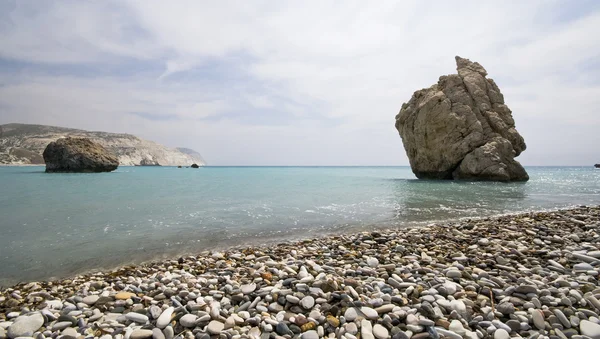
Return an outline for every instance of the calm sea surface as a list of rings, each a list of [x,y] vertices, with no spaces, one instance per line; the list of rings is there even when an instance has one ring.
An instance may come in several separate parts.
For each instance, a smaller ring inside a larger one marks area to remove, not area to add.
[[[123,264],[241,245],[249,245],[311,237],[326,234],[378,228],[394,228],[433,221],[583,205],[600,205],[600,170],[580,167],[527,167],[531,180],[526,183],[478,183],[416,180],[409,167],[210,167],[195,169],[164,167],[120,167],[116,172],[100,174],[45,174],[42,167],[0,167],[0,286],[24,281],[66,276],[92,269],[110,268]]]

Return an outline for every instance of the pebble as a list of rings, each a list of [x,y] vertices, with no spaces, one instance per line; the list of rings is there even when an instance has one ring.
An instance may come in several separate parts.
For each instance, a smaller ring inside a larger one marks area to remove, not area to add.
[[[124,315],[129,320],[138,323],[143,324],[147,323],[149,319],[148,316],[138,313],[134,312],[130,312]]]
[[[364,319],[362,320],[361,321],[361,339],[374,339],[373,330],[371,322],[365,319]]]
[[[365,317],[369,319],[374,320],[379,318],[379,314],[374,309],[367,307],[361,307],[360,310],[365,316]]]
[[[132,331],[129,337],[131,339],[140,339],[149,338],[153,336],[153,332],[152,330],[142,329],[137,329]]]
[[[508,332],[504,329],[497,329],[494,333],[494,339],[506,339],[510,338],[510,336]]]
[[[600,339],[600,325],[587,320],[582,320],[580,323],[580,330],[581,334],[589,337],[593,339]]]
[[[255,291],[256,289],[256,284],[253,283],[251,284],[242,285],[240,288],[243,294],[249,294]]]
[[[98,301],[99,297],[98,295],[90,295],[85,297],[84,297],[82,301],[86,304],[90,306],[95,304]]]
[[[370,267],[375,268],[378,266],[379,266],[379,261],[378,259],[373,257],[370,257],[367,259],[367,263]]]
[[[543,314],[540,310],[535,309],[533,310],[532,311],[532,315],[533,323],[537,329],[543,330],[545,327],[544,315]]]
[[[0,290],[0,339],[20,331],[30,338],[77,339],[81,338],[118,339],[176,339],[309,338],[369,339],[396,338],[508,338],[514,336],[537,338],[600,338],[598,271],[600,260],[599,207],[582,207],[569,210],[465,220],[402,230],[351,233],[271,246],[210,252],[139,266],[127,266],[110,273],[95,273],[53,282],[27,283]]]
[[[315,299],[311,296],[304,296],[306,297],[302,298],[301,302],[300,302],[303,308],[308,309],[312,309],[315,304]]]
[[[196,315],[190,314],[186,314],[179,319],[180,324],[184,327],[191,328],[196,326],[196,322],[198,318]]]
[[[152,330],[152,339],[166,339],[165,335],[164,334],[159,328],[155,328],[153,329]]]
[[[116,294],[115,297],[116,300],[126,300],[131,298],[135,296],[135,294],[130,292],[120,292]]]
[[[207,327],[207,331],[211,334],[220,334],[222,330],[223,332],[224,327],[224,323],[214,320],[210,322]]]
[[[344,314],[344,318],[348,321],[354,321],[358,316],[356,309],[351,307],[346,310]]]
[[[302,332],[301,339],[319,339],[319,335],[318,335],[317,331],[314,330],[310,330],[303,333]]]
[[[381,325],[379,324],[375,324],[372,328],[372,332],[374,336],[378,339],[387,339],[389,335],[389,333],[387,329]]]
[[[43,325],[45,321],[41,313],[36,313],[29,315],[24,315],[18,316],[14,322],[8,327],[7,333],[8,337],[12,338],[23,337],[30,337]]]
[[[171,321],[171,317],[174,311],[174,307],[168,307],[168,308],[164,310],[157,320],[156,325],[158,328],[162,329],[166,327],[170,322]]]

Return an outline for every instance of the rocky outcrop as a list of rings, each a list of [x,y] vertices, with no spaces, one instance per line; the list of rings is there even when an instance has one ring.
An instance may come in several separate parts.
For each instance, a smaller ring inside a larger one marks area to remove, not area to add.
[[[412,170],[419,179],[452,179],[514,181],[525,181],[529,178],[524,168],[514,158],[526,149],[524,140],[515,128],[511,110],[506,106],[503,96],[495,82],[491,79],[486,78],[487,72],[479,63],[456,56],[458,74],[441,76],[437,84],[415,92],[409,102],[403,104],[399,113],[396,117],[396,127],[402,139]]]
[[[141,160],[139,165],[135,165],[138,166],[162,166],[159,163],[153,160],[146,158]]]
[[[191,168],[199,168],[199,165],[195,163],[191,165]]]
[[[67,172],[82,172],[86,173],[101,172],[110,172],[116,170],[119,164],[118,158],[105,149],[104,147],[85,138],[75,138],[69,137],[67,138],[62,138],[50,143],[43,152],[43,156],[46,166],[46,173]]]
[[[122,134],[102,132],[93,132],[82,130],[59,127],[40,125],[16,124],[0,125],[0,164],[24,165],[29,164],[44,164],[42,153],[49,143],[63,137],[80,137],[87,138],[101,145],[119,158],[120,166],[128,166],[150,164],[159,164],[163,166],[187,165],[195,162],[203,167],[206,163],[198,153],[192,150],[183,148],[177,149],[167,147],[151,141],[145,140],[129,134]]]

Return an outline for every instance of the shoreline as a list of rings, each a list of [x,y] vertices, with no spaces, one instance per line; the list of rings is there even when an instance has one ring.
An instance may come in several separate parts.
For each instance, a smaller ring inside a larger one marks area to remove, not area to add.
[[[33,282],[55,282],[72,279],[76,277],[88,276],[100,273],[115,272],[127,267],[150,266],[176,258],[190,256],[199,256],[214,252],[240,251],[252,248],[259,249],[284,244],[293,245],[319,238],[331,238],[346,234],[357,234],[363,232],[396,232],[414,228],[421,228],[435,226],[451,227],[466,221],[486,221],[490,219],[505,217],[515,217],[526,214],[569,211],[578,207],[576,204],[571,206],[543,209],[532,211],[520,211],[495,214],[484,216],[468,216],[453,218],[425,220],[406,223],[401,223],[391,226],[389,221],[382,223],[378,222],[362,225],[349,225],[341,228],[335,227],[334,230],[311,231],[310,235],[298,235],[286,236],[286,240],[276,237],[262,239],[248,238],[242,243],[238,245],[221,244],[208,247],[200,251],[185,249],[178,252],[164,253],[158,253],[150,257],[133,259],[117,264],[77,269],[67,273],[38,278],[24,279],[14,283],[4,283],[0,278],[0,292],[5,289]]]
[[[0,289],[0,338],[20,336],[33,337],[113,337],[117,339],[173,339],[178,332],[182,339],[207,338],[211,335],[224,335],[228,338],[265,338],[272,336],[314,338],[332,335],[353,339],[361,332],[361,338],[424,338],[428,337],[507,338],[511,335],[570,337],[600,333],[598,272],[600,267],[600,206],[473,218],[388,230],[362,231],[254,247],[235,246],[219,251],[208,251],[171,260],[158,261],[51,281],[24,283]]]

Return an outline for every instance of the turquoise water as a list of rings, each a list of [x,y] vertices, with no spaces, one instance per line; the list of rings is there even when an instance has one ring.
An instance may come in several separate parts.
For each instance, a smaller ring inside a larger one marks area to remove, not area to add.
[[[23,281],[68,276],[91,269],[115,267],[122,264],[234,246],[258,244],[375,228],[395,228],[417,223],[429,223],[433,221],[583,205],[600,205],[600,170],[578,167],[529,167],[530,181],[526,183],[501,183],[433,181],[417,181],[408,167],[209,167],[197,169],[182,169],[167,167],[122,167],[113,173],[95,174],[45,174],[42,167],[0,167],[0,286]]]

